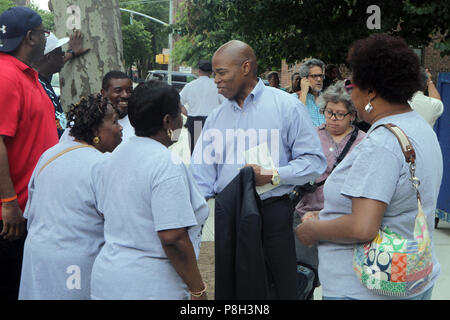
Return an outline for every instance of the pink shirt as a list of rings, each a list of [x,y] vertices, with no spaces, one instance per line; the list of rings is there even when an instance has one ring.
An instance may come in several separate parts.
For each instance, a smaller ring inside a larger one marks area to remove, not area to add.
[[[327,160],[327,167],[324,173],[314,181],[317,183],[326,179],[331,173],[338,156],[340,155],[351,136],[352,131],[338,143],[334,142],[331,136],[325,128],[325,123],[316,128],[322,146],[323,152]],[[323,191],[324,185],[320,185],[314,193],[309,193],[305,194],[297,205],[296,208],[297,213],[301,216],[308,211],[320,211],[324,205],[324,198]],[[365,136],[365,132],[359,130],[356,138],[347,154],[348,155],[353,149]]]

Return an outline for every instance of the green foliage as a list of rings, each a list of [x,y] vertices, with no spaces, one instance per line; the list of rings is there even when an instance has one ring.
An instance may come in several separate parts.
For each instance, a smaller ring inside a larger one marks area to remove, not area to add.
[[[142,64],[144,59],[148,58],[148,57],[152,51],[151,41],[152,37],[152,34],[146,30],[144,24],[139,21],[134,21],[132,25],[122,25],[123,48],[124,52],[125,65],[130,66],[134,63]]]
[[[147,70],[161,68],[155,61],[156,54],[162,53],[163,48],[168,48],[168,42],[169,28],[161,24],[140,16],[135,15],[130,19],[131,14],[127,12],[121,12],[122,28],[122,33],[124,44],[125,67],[129,68],[135,62],[141,77],[145,77]],[[119,0],[120,7],[142,13],[160,20],[164,22],[169,22],[169,2],[140,3],[132,3],[128,0]],[[133,25],[129,25],[132,20]]]
[[[442,50],[442,54],[450,54],[450,36],[449,32],[450,10],[450,2],[446,1],[430,0],[426,2],[414,0],[403,0],[395,1],[379,0],[375,2],[371,0],[244,0],[185,0],[185,10],[176,26],[177,33],[181,34],[182,40],[175,44],[176,62],[192,63],[193,57],[211,56],[220,45],[232,39],[243,40],[253,47],[256,53],[261,72],[280,65],[282,58],[291,63],[313,56],[321,59],[328,63],[343,63],[349,47],[355,40],[367,37],[371,34],[380,32],[403,36],[411,46],[427,46],[432,39],[429,35],[439,35],[442,41],[436,45]],[[367,8],[374,3],[381,8],[381,29],[371,30],[367,28],[367,20],[371,14],[367,13]]]
[[[7,10],[8,8],[13,7],[16,5],[10,0],[0,0],[0,14]]]

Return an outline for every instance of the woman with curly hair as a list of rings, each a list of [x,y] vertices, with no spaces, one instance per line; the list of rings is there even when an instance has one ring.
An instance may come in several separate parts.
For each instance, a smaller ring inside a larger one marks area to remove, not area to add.
[[[71,106],[67,114],[68,121],[74,141],[63,141],[45,152],[41,157],[34,171],[29,184],[29,196],[24,215],[27,220],[28,235],[25,241],[19,299],[90,299],[90,276],[93,262],[104,242],[103,231],[103,217],[96,210],[91,178],[91,171],[94,166],[104,159],[104,153],[113,151],[121,141],[122,132],[117,113],[109,103],[99,95],[92,95]]]
[[[432,289],[440,271],[440,266],[434,251],[432,237],[435,209],[443,172],[443,160],[437,137],[430,126],[420,115],[413,111],[408,103],[414,93],[421,88],[419,59],[403,39],[382,34],[376,34],[354,43],[349,51],[347,60],[352,71],[351,84],[348,80],[345,87],[351,92],[351,96],[360,118],[372,125],[366,136],[342,162],[334,170],[325,183],[324,192],[325,204],[318,217],[309,214],[297,229],[297,237],[304,245],[312,245],[318,242],[319,262],[319,276],[322,286],[324,299],[399,299],[394,295],[380,295],[362,284],[353,268],[353,249],[376,238],[380,226],[388,226],[391,231],[409,240],[415,240],[415,220],[418,209],[417,194],[410,180],[410,169],[396,136],[385,127],[379,125],[392,123],[404,131],[411,142],[416,154],[415,176],[420,179],[419,191],[431,240],[430,245],[432,264],[428,281],[424,281],[417,292],[410,293],[402,299],[431,299]],[[388,274],[384,268],[386,261],[375,261],[373,272],[382,281]],[[392,268],[403,268],[403,266],[395,264]]]

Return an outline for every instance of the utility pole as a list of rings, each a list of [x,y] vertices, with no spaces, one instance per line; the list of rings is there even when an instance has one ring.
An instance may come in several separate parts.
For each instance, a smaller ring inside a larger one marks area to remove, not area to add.
[[[173,31],[170,31],[169,36],[169,55],[168,74],[168,84],[171,85],[172,83],[172,70],[173,66],[172,61],[173,41]],[[170,0],[169,11],[169,24],[172,25],[173,23],[173,0]]]

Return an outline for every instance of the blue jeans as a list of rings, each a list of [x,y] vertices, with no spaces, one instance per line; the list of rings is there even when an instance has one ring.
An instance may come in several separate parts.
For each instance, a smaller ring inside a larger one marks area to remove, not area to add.
[[[434,284],[433,286],[424,292],[418,295],[411,298],[403,298],[400,300],[431,300],[433,288],[434,288]],[[347,297],[328,297],[324,296],[323,295],[322,300],[358,300],[353,298]]]

